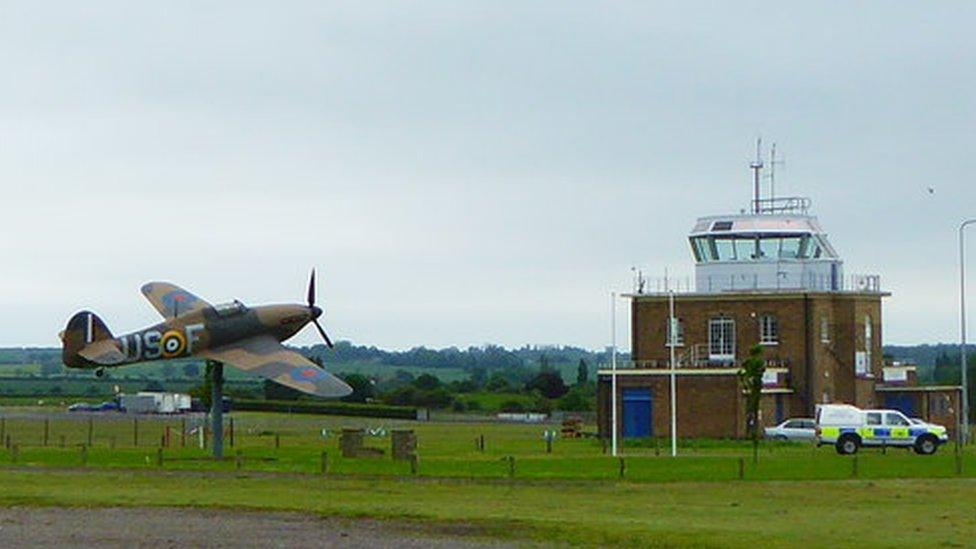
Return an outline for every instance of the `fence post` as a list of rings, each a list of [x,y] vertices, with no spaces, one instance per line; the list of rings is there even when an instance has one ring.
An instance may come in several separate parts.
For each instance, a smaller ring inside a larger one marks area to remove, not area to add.
[[[163,466],[163,449],[161,446],[157,448],[156,457],[156,464],[159,468]]]
[[[954,456],[955,460],[955,471],[956,475],[962,475],[962,455],[958,450],[958,446]]]
[[[515,474],[515,456],[507,456],[508,468],[508,478],[514,478]]]
[[[327,451],[323,450],[320,456],[320,474],[327,475],[328,471],[328,458]]]
[[[235,455],[235,470],[241,470],[243,466],[243,454],[242,450],[236,450]]]
[[[546,439],[546,453],[551,455],[552,451],[552,439],[548,437]]]
[[[607,439],[604,437],[602,437],[601,440],[602,447],[602,451],[603,455],[606,455],[608,450]]]
[[[90,446],[92,445],[93,435],[93,418],[89,417],[88,419],[87,432],[87,445]]]
[[[856,453],[853,457],[852,464],[852,477],[857,478],[858,476],[858,456]]]
[[[19,449],[20,445],[18,444],[14,444],[11,448],[11,462],[15,464],[17,463],[19,455]]]
[[[11,446],[11,436],[8,434],[7,434],[4,440],[5,440],[5,448],[9,450]]]
[[[44,447],[48,445],[49,438],[49,434],[50,422],[49,418],[45,418],[44,422],[43,443]]]
[[[6,418],[4,417],[5,418],[0,418],[0,440],[4,440],[6,437]]]
[[[621,456],[619,459],[619,478],[621,479],[625,478],[626,466],[625,459]]]
[[[659,437],[654,437],[654,444],[655,442],[654,450],[654,454],[656,457],[660,455],[660,441]]]
[[[274,439],[274,447],[276,450],[280,448],[280,435],[276,432]]]
[[[418,461],[418,457],[416,453],[412,453],[410,456],[410,467],[411,475],[417,476],[419,467]]]
[[[181,418],[181,447],[185,447],[186,445],[186,418],[184,417],[185,418]]]
[[[232,448],[235,444],[235,439],[234,418],[230,416],[229,421],[229,443]]]
[[[740,457],[738,459],[738,476],[739,480],[744,480],[745,465],[743,464],[745,463],[744,458]]]
[[[133,421],[133,444],[134,446],[138,446],[138,418],[134,418]]]
[[[83,467],[87,466],[88,458],[87,445],[80,445],[80,456],[81,466]]]
[[[485,451],[485,438],[484,434],[481,434],[479,438],[479,442],[480,446],[479,448],[482,453]]]

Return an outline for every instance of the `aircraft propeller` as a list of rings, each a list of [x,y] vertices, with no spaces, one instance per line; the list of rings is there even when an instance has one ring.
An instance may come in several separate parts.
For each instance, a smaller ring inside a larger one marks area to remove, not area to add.
[[[315,306],[315,270],[313,269],[311,273],[307,296],[308,306],[312,312],[312,316],[311,321],[315,326],[329,348],[334,348],[334,345],[322,327],[317,320],[323,312],[321,308]]]

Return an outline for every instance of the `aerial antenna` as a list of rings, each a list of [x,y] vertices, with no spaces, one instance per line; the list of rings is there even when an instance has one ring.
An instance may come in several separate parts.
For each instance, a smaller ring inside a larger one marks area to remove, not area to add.
[[[769,173],[768,177],[770,182],[770,199],[771,201],[775,199],[775,165],[785,165],[785,160],[777,160],[776,155],[776,143],[774,142],[771,146],[770,160],[769,165]]]
[[[750,169],[752,169],[754,173],[754,191],[753,210],[756,214],[760,213],[760,172],[763,167],[763,164],[761,154],[761,137],[757,138],[756,151],[756,159],[750,165]]]

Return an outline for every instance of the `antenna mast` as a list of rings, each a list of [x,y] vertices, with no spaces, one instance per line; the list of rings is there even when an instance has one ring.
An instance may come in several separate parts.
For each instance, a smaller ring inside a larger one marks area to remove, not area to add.
[[[760,172],[763,167],[763,164],[761,156],[761,137],[757,138],[756,153],[756,160],[750,164],[750,169],[752,169],[754,173],[754,189],[753,212],[757,214],[760,213]]]
[[[776,155],[776,143],[773,142],[771,148],[769,167],[769,173],[768,177],[770,182],[770,199],[771,201],[775,200],[775,165],[785,165],[785,160],[777,160]]]

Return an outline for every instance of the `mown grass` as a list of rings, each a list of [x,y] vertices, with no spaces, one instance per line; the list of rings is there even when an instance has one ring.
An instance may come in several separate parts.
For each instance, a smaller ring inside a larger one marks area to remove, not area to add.
[[[976,480],[908,480],[796,482],[746,482],[647,484],[620,482],[555,482],[545,483],[329,478],[101,471],[85,473],[2,470],[0,474],[0,505],[124,506],[184,506],[287,510],[340,516],[408,519],[436,524],[467,522],[484,534],[503,538],[591,545],[664,546],[751,546],[784,547],[800,545],[873,546],[967,545],[976,533],[976,521],[970,509],[976,493]]]
[[[11,448],[0,449],[0,465],[24,465],[42,467],[156,468],[160,450],[164,469],[183,470],[315,473],[320,470],[324,451],[331,475],[403,477],[412,474],[410,463],[390,459],[390,431],[399,428],[413,429],[418,439],[418,475],[426,477],[503,479],[510,476],[509,455],[514,459],[514,478],[525,479],[609,480],[621,478],[621,460],[604,454],[605,445],[595,438],[556,439],[549,454],[541,433],[556,428],[552,425],[423,422],[251,412],[233,414],[234,437],[225,436],[225,460],[209,460],[209,449],[199,447],[199,435],[190,430],[204,419],[129,417],[119,414],[3,417],[0,421],[0,442],[10,438]],[[941,448],[935,456],[918,456],[903,449],[863,450],[856,459],[836,455],[831,447],[817,448],[809,444],[763,442],[758,464],[752,463],[751,446],[744,440],[680,440],[678,459],[670,459],[667,440],[629,442],[622,445],[623,478],[633,482],[737,481],[741,477],[745,480],[814,480],[860,478],[943,478],[976,476],[976,450],[968,446],[957,458],[952,445]],[[342,458],[339,449],[339,433],[343,427],[367,428],[384,435],[366,438],[366,445],[386,451],[382,458]],[[484,436],[485,448],[482,452],[474,442]]]

